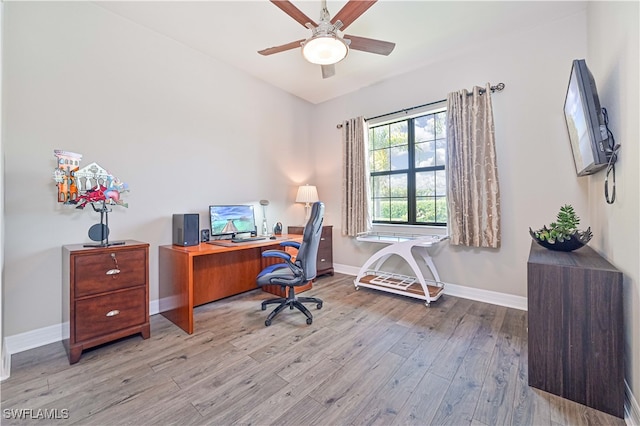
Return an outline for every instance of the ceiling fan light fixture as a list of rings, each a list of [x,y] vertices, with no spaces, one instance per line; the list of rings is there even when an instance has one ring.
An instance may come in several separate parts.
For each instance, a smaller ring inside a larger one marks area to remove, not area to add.
[[[323,65],[329,65],[337,63],[344,59],[348,53],[348,45],[343,39],[333,34],[323,34],[321,35],[314,35],[303,43],[302,48],[302,54],[307,61],[314,64]]]

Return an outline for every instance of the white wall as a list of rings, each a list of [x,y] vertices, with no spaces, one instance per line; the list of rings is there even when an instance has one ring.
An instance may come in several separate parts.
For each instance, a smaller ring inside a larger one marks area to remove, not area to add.
[[[561,205],[573,204],[584,225],[590,223],[587,201],[587,182],[576,178],[562,110],[572,59],[586,56],[586,10],[576,14],[533,29],[509,35],[482,46],[472,44],[446,61],[438,62],[318,106],[313,126],[318,190],[328,202],[327,216],[338,229],[334,233],[334,258],[336,263],[355,266],[362,265],[377,246],[340,236],[341,136],[335,125],[347,118],[362,115],[370,117],[446,98],[448,92],[479,85],[505,83],[505,91],[493,95],[493,100],[502,214],[502,247],[498,250],[465,248],[445,246],[434,256],[442,281],[468,287],[526,297],[526,265],[531,243],[528,227],[537,228],[554,220]]]
[[[3,135],[2,102],[0,101],[0,266],[0,359],[0,380],[4,379],[10,375],[10,355],[6,350],[3,313],[4,300],[3,296],[4,290],[4,220],[4,160]],[[2,99],[2,65],[3,61],[2,48],[2,40],[4,17],[4,3],[0,3],[0,100]]]
[[[55,203],[54,148],[83,153],[83,165],[96,161],[129,184],[129,209],[115,208],[110,218],[113,239],[133,238],[151,243],[151,300],[157,299],[157,246],[171,243],[171,213],[200,212],[202,222],[209,203],[256,202],[265,198],[272,201],[270,223],[277,219],[286,225],[300,222],[304,208],[293,203],[298,183],[315,183],[327,206],[326,221],[334,226],[334,261],[357,269],[377,247],[340,237],[341,145],[336,123],[356,115],[372,116],[445,98],[448,91],[504,81],[506,90],[493,96],[502,202],[503,244],[499,251],[445,247],[435,257],[444,282],[526,297],[526,263],[531,241],[527,230],[552,222],[561,204],[572,203],[585,224],[595,231],[593,245],[625,272],[626,346],[629,385],[637,394],[640,384],[638,240],[640,236],[638,197],[638,44],[637,3],[611,6],[611,2],[589,3],[589,20],[586,11],[502,38],[484,46],[472,45],[442,60],[324,104],[312,106],[169,39],[138,26],[89,3],[10,3],[5,4],[3,100],[5,213],[5,248],[3,326],[6,337],[59,324],[61,315],[60,245],[87,241],[86,231],[100,218],[90,210],[78,211]],[[587,58],[611,115],[613,131],[623,148],[618,169],[618,200],[614,206],[605,206],[602,194],[602,175],[576,179],[561,109],[572,61],[576,58]]]
[[[89,208],[81,211],[57,203],[53,171],[56,165],[53,149],[63,149],[83,154],[82,167],[95,161],[129,184],[131,191],[123,196],[130,208],[115,207],[109,217],[112,239],[136,239],[150,243],[150,300],[158,300],[158,245],[171,244],[171,217],[172,213],[200,212],[201,228],[207,228],[206,206],[215,203],[255,203],[262,199],[271,200],[269,223],[279,220],[285,225],[297,223],[304,214],[303,207],[294,203],[297,186],[308,181],[313,168],[307,151],[311,105],[198,52],[123,19],[88,2],[10,2],[5,4],[4,100],[5,204],[6,237],[3,325],[6,337],[61,323],[61,245],[88,241],[87,231],[100,217]],[[258,207],[256,221],[260,223],[263,215]]]
[[[624,273],[625,355],[627,383],[635,396],[640,392],[640,192],[640,134],[638,120],[640,116],[639,88],[640,64],[640,8],[638,2],[591,2],[588,11],[588,50],[587,63],[596,81],[602,106],[607,108],[610,121],[610,127],[617,143],[622,144],[619,159],[616,165],[616,199],[613,205],[606,204],[604,193],[605,171],[589,177],[589,209],[595,237],[591,245],[620,270]]]

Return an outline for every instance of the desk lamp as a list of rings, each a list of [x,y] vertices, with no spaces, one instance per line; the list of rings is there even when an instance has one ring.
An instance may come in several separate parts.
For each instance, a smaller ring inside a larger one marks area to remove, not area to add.
[[[310,203],[313,203],[319,200],[316,186],[310,185],[307,184],[298,188],[297,196],[295,201],[301,203],[305,203],[305,225],[308,220],[310,216],[310,211],[311,207]]]
[[[262,207],[262,212],[263,216],[262,223],[262,234],[260,235],[266,236],[270,236],[267,222],[266,213],[266,206],[270,205],[268,200],[260,200],[260,204]]]

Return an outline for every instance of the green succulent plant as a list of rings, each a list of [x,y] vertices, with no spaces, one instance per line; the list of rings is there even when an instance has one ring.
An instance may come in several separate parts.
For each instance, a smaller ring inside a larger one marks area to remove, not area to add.
[[[570,205],[565,205],[560,208],[560,210],[557,216],[557,221],[550,223],[548,227],[546,226],[538,230],[533,232],[536,238],[550,243],[561,242],[571,239],[571,236],[578,232],[577,226],[579,225],[580,219],[576,214],[573,207]]]

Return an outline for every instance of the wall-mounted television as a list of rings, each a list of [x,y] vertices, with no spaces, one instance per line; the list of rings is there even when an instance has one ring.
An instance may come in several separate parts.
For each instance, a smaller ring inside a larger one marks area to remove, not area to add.
[[[564,113],[570,141],[577,176],[583,176],[593,174],[607,166],[610,153],[608,149],[608,135],[601,108],[594,78],[587,66],[584,59],[577,59],[573,62],[564,105]]]
[[[211,230],[211,238],[218,239],[227,237],[230,238],[237,234],[248,233],[255,233],[256,229],[254,213],[254,207],[251,205],[210,205],[209,207]]]

